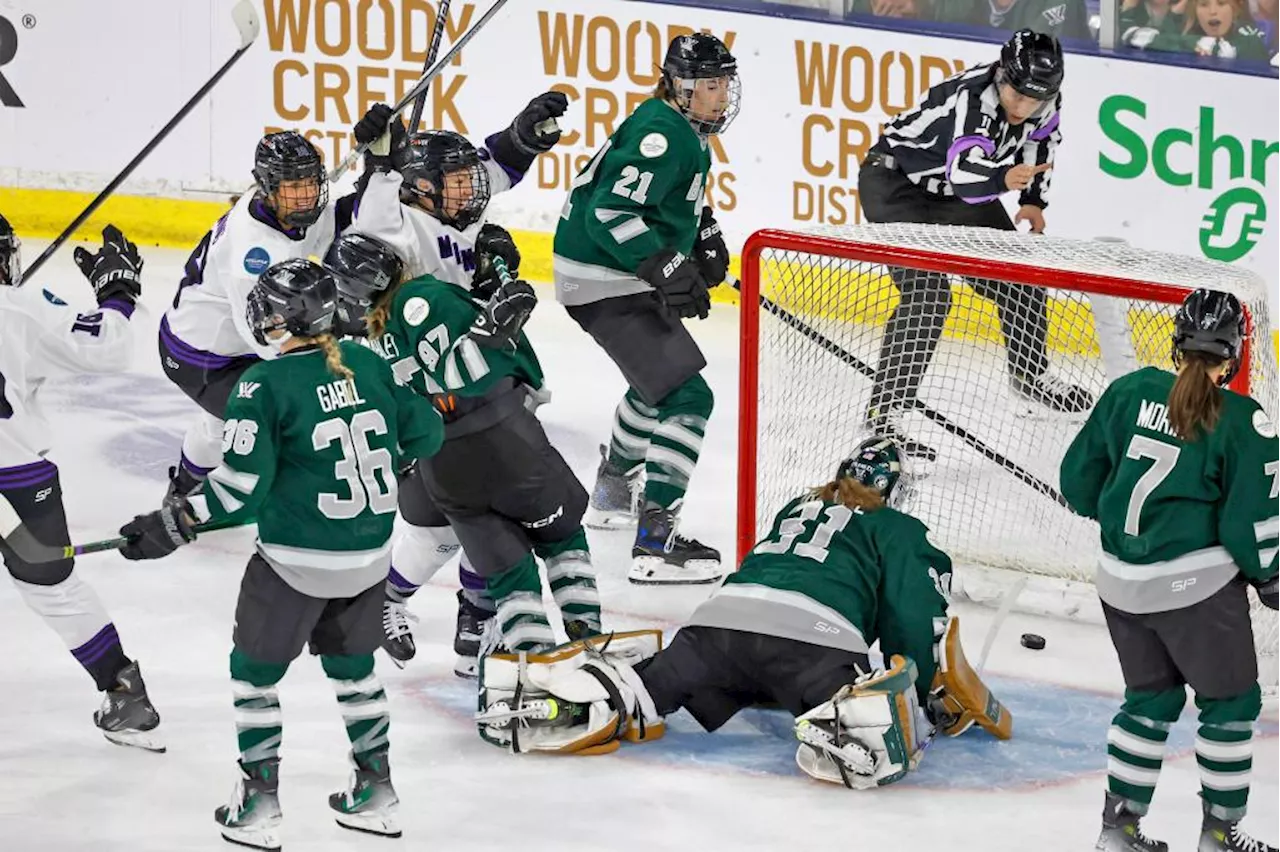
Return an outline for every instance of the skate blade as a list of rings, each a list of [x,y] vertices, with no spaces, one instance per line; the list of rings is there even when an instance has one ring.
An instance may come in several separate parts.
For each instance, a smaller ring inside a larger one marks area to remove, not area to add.
[[[657,557],[633,557],[633,564],[628,573],[629,582],[640,585],[703,585],[717,582],[725,575],[720,562],[711,560],[691,560],[680,566],[670,564]]]
[[[234,845],[273,852],[282,848],[278,830],[274,828],[238,828],[223,826],[221,830],[221,835],[225,841]]]
[[[638,516],[630,512],[597,509],[590,506],[584,514],[582,522],[586,528],[605,531],[633,531],[638,523]]]
[[[162,738],[153,729],[149,731],[130,730],[112,731],[103,731],[104,737],[109,741],[118,745],[137,748],[155,753],[165,753],[167,748]]]
[[[384,648],[383,650],[387,658],[398,668],[403,670],[406,666],[409,660],[400,660]]]
[[[393,814],[384,809],[380,809],[369,812],[348,814],[336,813],[335,820],[340,826],[355,831],[392,838],[397,838],[403,835]]]

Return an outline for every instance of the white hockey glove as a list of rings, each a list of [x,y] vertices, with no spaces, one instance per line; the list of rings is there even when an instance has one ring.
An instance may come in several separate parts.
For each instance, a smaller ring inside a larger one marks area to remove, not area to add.
[[[622,739],[638,743],[659,738],[664,731],[663,723],[633,666],[661,650],[661,631],[643,630],[597,636],[565,645],[541,655],[492,654],[482,659],[480,667],[480,711],[476,716],[479,733],[484,741],[518,754],[538,751],[585,755],[610,753],[618,748]]]
[[[813,778],[860,790],[894,783],[916,768],[932,735],[932,727],[919,709],[916,694],[917,667],[909,658],[894,655],[888,671],[876,670],[843,687],[830,700],[798,717],[794,731],[801,744],[797,749],[796,760],[800,769]]]

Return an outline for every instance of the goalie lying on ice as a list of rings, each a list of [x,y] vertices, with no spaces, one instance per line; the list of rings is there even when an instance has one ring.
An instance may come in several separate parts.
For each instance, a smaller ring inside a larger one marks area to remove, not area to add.
[[[860,789],[894,783],[918,765],[923,749],[937,731],[955,737],[976,723],[1001,740],[1012,736],[1012,718],[965,661],[955,618],[946,615],[951,560],[928,541],[924,524],[901,510],[912,490],[903,454],[893,441],[872,437],[840,465],[834,480],[791,501],[775,518],[771,529],[718,591],[702,604],[665,650],[659,631],[645,630],[595,637],[539,655],[492,655],[482,662],[479,728],[483,739],[514,752],[605,753],[618,749],[621,740],[641,742],[662,736],[664,717],[684,707],[707,731],[715,731],[743,707],[775,704],[796,716],[797,764],[812,777]],[[878,640],[886,668],[872,669],[868,646]]]

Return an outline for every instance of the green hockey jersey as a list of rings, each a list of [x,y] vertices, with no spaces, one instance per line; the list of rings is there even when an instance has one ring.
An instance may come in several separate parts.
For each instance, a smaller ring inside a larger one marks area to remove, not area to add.
[[[614,297],[648,291],[652,288],[633,274],[641,262],[662,249],[675,249],[688,255],[694,244],[703,201],[703,192],[711,161],[707,140],[695,133],[687,120],[664,100],[652,98],[642,103],[617,129],[574,180],[555,233],[553,248],[553,273],[558,301],[566,305],[579,305]]]
[[[418,393],[433,399],[438,408],[447,413],[456,409],[455,397],[484,397],[505,377],[535,389],[543,385],[543,373],[537,357],[526,335],[520,334],[515,348],[490,349],[479,346],[467,333],[484,308],[465,288],[428,276],[423,276],[400,285],[392,300],[384,335],[369,340],[369,345],[391,363],[397,379]]]
[[[765,634],[864,654],[877,639],[882,654],[905,654],[917,664],[920,696],[923,701],[936,670],[933,645],[945,626],[951,577],[951,559],[927,539],[927,527],[918,519],[887,507],[866,513],[806,495],[792,501],[776,515],[771,529],[716,592],[694,612],[688,623]]]
[[[444,437],[441,419],[428,402],[397,384],[388,365],[363,346],[345,341],[340,346],[344,361],[355,375],[351,382],[329,371],[323,351],[316,347],[298,349],[250,367],[242,376],[224,411],[223,463],[209,475],[205,489],[208,521],[235,521],[257,516],[259,552],[290,586],[307,595],[322,598],[350,598],[384,579],[390,564],[392,530],[397,509],[396,473],[403,459],[426,457],[437,451]]]
[[[1150,366],[1120,378],[1107,388],[1062,460],[1060,475],[1062,493],[1077,513],[1099,521],[1102,551],[1096,585],[1100,596],[1108,605],[1135,614],[1183,608],[1208,598],[1241,573],[1251,579],[1267,579],[1277,574],[1277,539],[1280,529],[1277,507],[1278,444],[1275,427],[1254,399],[1224,390],[1221,418],[1212,432],[1188,443],[1176,437],[1168,422],[1166,404],[1176,376]]]

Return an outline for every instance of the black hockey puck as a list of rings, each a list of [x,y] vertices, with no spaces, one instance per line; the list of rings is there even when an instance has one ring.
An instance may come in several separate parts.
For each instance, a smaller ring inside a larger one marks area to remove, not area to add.
[[[1035,650],[1043,650],[1046,646],[1046,642],[1045,638],[1039,635],[1031,633],[1024,633],[1021,637],[1021,643],[1023,647]]]

